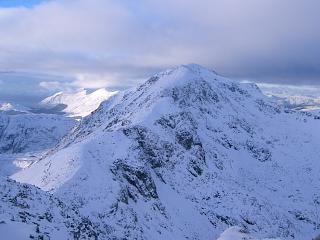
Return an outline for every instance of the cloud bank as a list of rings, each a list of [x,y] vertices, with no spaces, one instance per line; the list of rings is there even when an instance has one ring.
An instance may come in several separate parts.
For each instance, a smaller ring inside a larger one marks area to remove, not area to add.
[[[68,76],[67,86],[92,88],[103,87],[123,88],[132,85],[156,71],[175,65],[194,62],[213,68],[218,72],[229,77],[282,84],[303,84],[320,85],[320,32],[319,28],[320,16],[319,12],[320,4],[319,0],[259,0],[202,0],[198,1],[184,0],[142,0],[138,1],[120,0],[52,0],[32,7],[0,8],[0,70],[31,71],[58,74]],[[52,83],[41,83],[44,88],[56,88],[62,84],[47,80]]]

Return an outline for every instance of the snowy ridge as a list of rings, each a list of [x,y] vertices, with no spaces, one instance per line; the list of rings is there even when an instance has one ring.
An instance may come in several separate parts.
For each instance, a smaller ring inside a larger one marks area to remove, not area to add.
[[[314,147],[320,140],[320,130],[319,119],[312,115],[300,113],[283,108],[262,94],[255,84],[241,84],[222,77],[198,65],[193,64],[182,66],[157,74],[135,89],[112,96],[90,115],[82,120],[79,126],[61,141],[56,149],[45,158],[11,177],[17,181],[29,183],[51,193],[65,203],[69,204],[92,222],[98,239],[217,239],[224,230],[231,226],[240,226],[258,239],[271,238],[308,240],[317,235],[320,224],[317,210],[320,204],[319,178],[320,164],[318,160],[320,150]]]
[[[88,95],[87,90],[83,89],[83,90],[73,93],[59,92],[41,101],[40,106],[48,108],[54,108],[60,106],[64,108],[61,110],[71,117],[83,117],[89,115],[93,111],[99,107],[100,103],[107,99],[113,95],[117,92],[109,92],[105,89],[99,89],[89,94]]]

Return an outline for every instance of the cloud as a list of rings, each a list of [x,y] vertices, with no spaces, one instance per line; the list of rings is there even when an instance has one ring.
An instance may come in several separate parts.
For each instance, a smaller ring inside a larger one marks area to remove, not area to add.
[[[73,89],[72,82],[75,78],[58,75],[42,74],[30,72],[21,72],[7,71],[5,72],[0,72],[0,78],[2,83],[0,89],[0,100],[5,101],[18,103],[22,105],[30,105],[37,103],[45,97],[54,93],[57,91],[66,90],[69,84]],[[61,88],[53,88],[59,86],[59,84]],[[46,85],[46,88],[42,87]],[[52,88],[50,88],[50,84]]]
[[[157,71],[171,66],[185,63],[194,62],[210,67],[227,76],[243,79],[291,84],[320,84],[320,33],[318,25],[320,18],[318,12],[320,2],[316,0],[301,1],[297,0],[242,0],[202,0],[198,1],[184,0],[142,0],[134,3],[127,0],[57,0],[45,2],[32,8],[12,8],[0,9],[0,69],[6,69],[36,71],[73,76],[73,85],[81,87],[122,87],[131,85]]]
[[[60,89],[61,87],[61,83],[56,81],[52,82],[40,82],[39,85],[41,87],[48,90],[54,89],[57,90],[55,89]]]
[[[62,91],[67,92],[72,91],[76,88],[73,87],[71,82],[67,82],[51,81],[44,81],[39,83],[39,87],[44,89],[48,91],[49,92],[53,92]]]

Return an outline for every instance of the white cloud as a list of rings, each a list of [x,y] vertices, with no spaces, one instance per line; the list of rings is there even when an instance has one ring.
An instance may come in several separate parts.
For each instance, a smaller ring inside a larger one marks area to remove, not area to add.
[[[66,87],[64,83],[56,81],[43,81],[45,82],[40,82],[39,85],[40,87],[45,89],[49,91],[62,91],[66,89]]]
[[[31,9],[23,8],[0,9],[0,69],[29,70],[58,73],[76,76],[74,84],[90,87],[130,85],[138,79],[145,77],[158,69],[182,63],[195,62],[214,68],[219,72],[232,77],[265,78],[281,81],[289,78],[297,82],[300,78],[316,84],[320,76],[320,33],[318,29],[319,13],[320,1],[312,0],[302,2],[298,0],[242,0],[202,0],[198,1],[184,0],[141,1],[137,2],[112,0],[56,0],[46,2]]]
[[[116,75],[98,74],[78,74],[76,75],[76,79],[73,83],[73,85],[78,86],[84,88],[100,88],[109,87],[113,85],[118,80],[119,80]]]
[[[60,91],[67,92],[71,92],[75,91],[78,87],[73,84],[72,82],[68,81],[63,82],[55,81],[45,81],[39,83],[39,87],[40,87],[48,91],[49,92],[56,92]]]

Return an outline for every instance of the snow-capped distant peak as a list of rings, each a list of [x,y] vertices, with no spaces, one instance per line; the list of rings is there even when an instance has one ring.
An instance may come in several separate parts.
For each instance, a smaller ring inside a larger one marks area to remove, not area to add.
[[[0,110],[3,111],[12,110],[13,108],[12,104],[8,103],[1,103],[0,106]]]
[[[63,106],[63,110],[68,116],[73,117],[84,117],[88,115],[99,107],[100,103],[106,100],[113,95],[118,92],[110,92],[103,88],[95,91],[89,94],[86,89],[82,89],[76,92],[59,92],[49,97],[48,97],[41,101],[40,106],[48,108],[52,108],[60,106]]]
[[[20,112],[25,113],[29,111],[29,109],[27,107],[21,106],[20,105],[7,102],[2,102],[4,103],[0,103],[0,111],[9,112]]]

